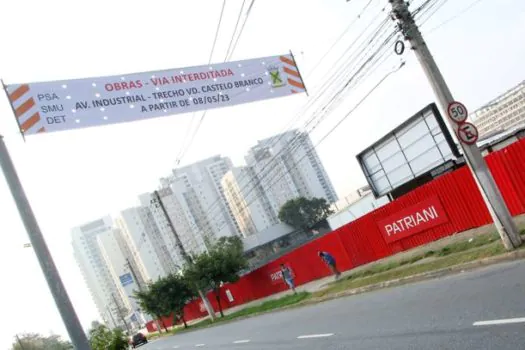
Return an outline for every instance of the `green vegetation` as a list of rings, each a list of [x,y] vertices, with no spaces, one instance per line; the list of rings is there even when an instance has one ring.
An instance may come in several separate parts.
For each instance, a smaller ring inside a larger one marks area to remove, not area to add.
[[[89,340],[90,346],[92,350],[127,350],[129,346],[127,337],[125,336],[122,330],[118,329],[112,330],[108,328],[104,325],[94,322],[89,332]]]
[[[197,329],[220,323],[251,316],[280,309],[284,307],[291,306],[302,302],[310,298],[311,294],[307,292],[301,292],[299,293],[285,296],[277,299],[266,301],[259,305],[248,307],[233,313],[225,316],[216,322],[212,322],[211,320],[207,319],[187,327],[187,329]],[[180,333],[186,329],[179,328],[172,331],[174,333]]]
[[[428,251],[405,260],[398,261],[375,265],[368,269],[357,272],[338,281],[333,283],[326,289],[315,293],[313,297],[320,297],[350,289],[358,288],[378,283],[410,276],[441,269],[477,260],[501,254],[506,251],[500,241],[496,241],[498,235],[489,235],[487,236],[480,236],[472,239],[450,244],[437,251]]]
[[[40,334],[34,333],[26,333],[18,335],[17,340],[13,343],[11,348],[14,350],[59,350],[74,349],[71,343],[67,341],[62,340],[60,336],[56,335],[44,336]]]
[[[221,286],[225,283],[234,283],[238,281],[240,277],[239,273],[249,265],[245,256],[244,257],[243,243],[240,237],[221,237],[212,247],[209,251],[199,255],[194,259],[192,264],[186,266],[184,273],[185,279],[191,283],[196,289],[205,290],[213,290],[218,304],[221,317],[224,317],[220,297]]]
[[[162,316],[168,317],[174,315],[176,319],[182,321],[186,329],[187,325],[184,315],[184,306],[198,297],[198,290],[206,291],[213,290],[219,305],[220,314],[224,317],[220,300],[220,291],[224,283],[233,283],[239,280],[241,271],[249,265],[243,253],[243,243],[239,237],[222,237],[214,243],[208,251],[194,257],[191,262],[184,266],[184,270],[179,274],[172,274],[149,284],[147,290],[135,291],[135,295],[142,309],[162,321]],[[166,325],[162,324],[166,332],[168,332]]]
[[[308,230],[317,223],[325,219],[333,213],[333,211],[327,201],[323,198],[316,198],[308,199],[304,197],[301,197],[287,201],[281,208],[278,215],[280,220],[295,228]]]

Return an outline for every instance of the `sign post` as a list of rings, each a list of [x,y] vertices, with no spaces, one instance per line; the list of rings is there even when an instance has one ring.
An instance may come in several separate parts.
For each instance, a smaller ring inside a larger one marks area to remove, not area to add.
[[[12,195],[17,207],[26,230],[51,292],[72,342],[76,350],[90,350],[89,343],[58,272],[31,207],[4,142],[0,134],[0,164]]]
[[[396,21],[405,39],[410,42],[425,74],[443,110],[447,111],[450,127],[458,134],[469,134],[468,141],[473,138],[474,129],[470,128],[458,133],[461,123],[459,123],[467,112],[464,106],[455,102],[453,96],[416,23],[407,1],[403,0],[389,0],[392,7],[392,18]],[[477,183],[481,193],[504,245],[507,250],[517,249],[522,243],[521,237],[512,216],[482,155],[475,143],[469,144],[462,141],[460,145],[466,162],[471,170],[474,178]]]

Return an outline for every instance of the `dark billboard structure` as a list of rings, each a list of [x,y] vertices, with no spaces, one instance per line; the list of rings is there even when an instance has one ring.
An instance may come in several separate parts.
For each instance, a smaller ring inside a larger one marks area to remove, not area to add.
[[[457,167],[462,161],[457,162],[460,154],[456,145],[436,105],[432,103],[420,111],[363,151],[357,155],[357,159],[373,192],[376,197],[388,195],[393,199],[431,180],[441,174]]]

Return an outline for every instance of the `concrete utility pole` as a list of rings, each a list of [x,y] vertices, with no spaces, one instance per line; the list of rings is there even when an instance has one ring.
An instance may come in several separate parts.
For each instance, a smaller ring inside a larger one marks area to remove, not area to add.
[[[459,142],[466,161],[472,172],[487,206],[504,245],[507,250],[511,250],[520,246],[522,242],[517,228],[489,169],[481,153],[476,144],[470,145]],[[408,7],[408,3],[402,0],[389,0],[392,6],[392,14],[405,38],[409,41],[435,93],[442,111],[447,117],[448,124],[457,135],[458,124],[452,121],[448,114],[448,106],[454,99],[423,37]]]
[[[123,323],[126,328],[128,335],[131,335],[131,331],[129,326],[125,319],[125,316],[123,312],[123,308],[121,306],[118,302],[114,294],[114,293],[111,294],[113,302],[114,303],[116,312],[120,319]]]
[[[67,330],[72,343],[76,350],[90,350],[90,346],[88,340],[61,279],[48,248],[19,178],[2,136],[0,134],[0,166],[2,169],[8,185],[35,253],[45,277],[62,319]]]
[[[132,275],[134,280],[136,281],[137,286],[139,290],[139,291],[143,291],[143,288],[141,283],[139,280],[133,267],[129,260],[129,258],[126,258],[126,264],[130,271]]]
[[[133,278],[136,282],[138,288],[141,293],[144,289],[142,285],[142,284],[138,278],[134,269],[128,258],[126,258],[126,264],[130,271],[133,277]],[[157,319],[155,322],[159,330],[161,329],[160,325]],[[155,319],[155,317],[151,317],[154,319]]]
[[[193,262],[191,258],[187,253],[177,233],[169,215],[168,214],[163,202],[158,191],[154,191],[155,202],[158,204],[161,209],[163,214],[167,221],[169,227],[174,236],[175,240],[178,250],[186,264],[192,264]],[[207,297],[202,290],[198,289],[199,296],[203,302],[207,312],[209,315],[211,320],[214,321],[216,319],[214,310],[212,306]]]

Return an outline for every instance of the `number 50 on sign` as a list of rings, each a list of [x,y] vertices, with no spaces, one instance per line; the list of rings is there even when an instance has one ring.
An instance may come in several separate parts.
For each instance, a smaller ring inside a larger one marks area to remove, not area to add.
[[[459,124],[460,124],[464,123],[467,119],[468,115],[468,112],[466,108],[462,103],[455,101],[454,101],[449,104],[447,109],[447,113],[450,119]]]

